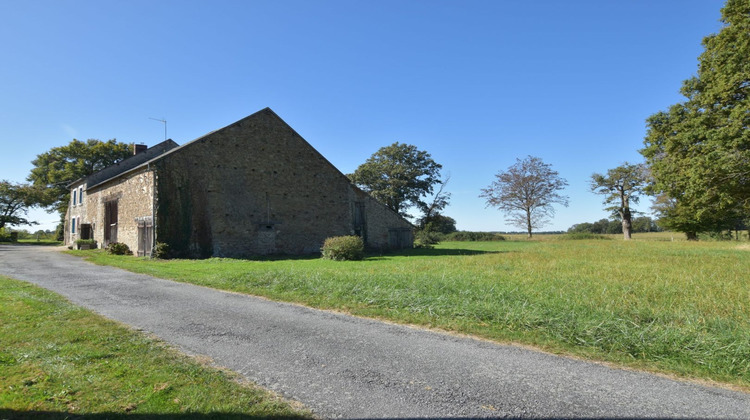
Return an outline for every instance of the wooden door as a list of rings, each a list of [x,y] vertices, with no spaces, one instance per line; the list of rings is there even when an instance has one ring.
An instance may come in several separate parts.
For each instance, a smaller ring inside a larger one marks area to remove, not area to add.
[[[104,238],[104,244],[105,246],[111,243],[117,242],[118,209],[118,204],[117,200],[105,202],[105,215]]]

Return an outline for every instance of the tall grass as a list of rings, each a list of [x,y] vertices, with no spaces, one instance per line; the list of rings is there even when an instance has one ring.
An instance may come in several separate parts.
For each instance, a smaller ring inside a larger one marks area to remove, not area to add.
[[[656,370],[750,386],[750,252],[731,242],[700,243],[645,241],[560,240],[548,238],[542,241],[458,242],[441,243],[435,250],[415,250],[403,254],[371,257],[361,262],[341,262],[297,259],[270,261],[215,259],[196,261],[155,261],[90,253],[86,254],[95,262],[115,265],[139,272],[214,287],[299,302],[316,307],[339,309],[366,316],[371,316],[483,336],[491,339],[532,344],[550,350]]]

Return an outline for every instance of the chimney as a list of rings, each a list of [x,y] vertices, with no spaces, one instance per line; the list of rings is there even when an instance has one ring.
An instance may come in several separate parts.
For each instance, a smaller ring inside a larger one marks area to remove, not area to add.
[[[144,144],[134,144],[133,147],[133,154],[136,155],[147,150],[148,148],[148,146]]]

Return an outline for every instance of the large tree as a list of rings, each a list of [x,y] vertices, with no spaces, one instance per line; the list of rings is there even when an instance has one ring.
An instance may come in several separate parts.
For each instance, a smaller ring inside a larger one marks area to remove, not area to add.
[[[644,165],[638,164],[628,164],[627,162],[621,166],[608,170],[606,176],[595,172],[591,177],[591,189],[594,193],[605,195],[604,204],[609,205],[606,209],[618,215],[622,224],[622,230],[625,240],[631,239],[632,223],[632,215],[634,211],[631,208],[631,203],[637,204],[647,185],[647,173]]]
[[[118,142],[114,139],[103,141],[91,139],[84,142],[74,139],[67,145],[53,148],[48,151],[38,155],[32,163],[34,167],[27,178],[39,192],[36,198],[36,203],[50,211],[58,211],[62,218],[67,210],[69,202],[69,192],[67,185],[75,180],[92,174],[106,167],[123,160],[132,154],[131,148],[129,144]]]
[[[704,52],[700,56],[697,74],[684,82],[681,91],[686,100],[652,116],[647,120],[648,130],[642,153],[646,159],[653,177],[653,193],[663,196],[661,206],[662,221],[694,238],[697,232],[730,228],[739,213],[746,215],[750,212],[750,58],[750,3],[746,0],[728,0],[722,10],[722,21],[726,25],[717,33],[703,39]]]
[[[25,184],[12,183],[6,180],[0,181],[0,230],[7,225],[32,225],[37,223],[26,219],[27,209],[32,206],[34,199],[34,191],[29,185]]]
[[[711,211],[696,211],[688,201],[675,199],[665,194],[658,194],[655,199],[652,209],[658,218],[658,225],[663,229],[685,233],[688,240],[698,240],[698,232],[719,232],[733,229],[746,218],[742,210],[736,207],[722,208],[717,206]]]
[[[544,163],[540,158],[529,156],[523,160],[516,159],[516,163],[504,171],[498,173],[495,180],[486,188],[481,190],[480,198],[484,198],[488,206],[493,206],[506,213],[506,220],[516,226],[527,229],[528,238],[531,238],[533,229],[537,229],[546,224],[554,214],[554,204],[568,206],[568,197],[558,193],[568,185],[567,181],[559,176],[558,172],[551,169],[551,165]]]
[[[404,216],[408,216],[406,210],[412,206],[423,208],[430,206],[422,199],[431,195],[435,185],[441,184],[440,173],[442,166],[434,161],[429,153],[418,150],[415,146],[396,142],[380,149],[348,176],[354,183],[391,209]],[[443,193],[444,202],[440,208],[444,207],[447,202],[448,196]]]

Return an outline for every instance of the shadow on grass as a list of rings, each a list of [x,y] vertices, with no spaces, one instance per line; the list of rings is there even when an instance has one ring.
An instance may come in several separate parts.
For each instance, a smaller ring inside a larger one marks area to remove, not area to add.
[[[366,253],[364,261],[375,261],[390,257],[416,256],[414,257],[465,256],[506,253],[514,251],[498,251],[474,250],[457,248],[453,249],[439,248],[411,248],[407,249],[388,251],[370,251]],[[280,254],[261,255],[244,257],[224,258],[218,258],[228,260],[247,261],[270,262],[277,261],[314,260],[322,259],[320,253],[296,255]],[[65,251],[70,254],[85,257],[89,257],[96,252],[103,252],[100,250],[88,250],[84,251]],[[163,261],[168,261],[191,260],[189,261],[214,259],[214,257],[202,258],[184,258],[176,257],[162,260]],[[148,260],[150,257],[137,257]]]
[[[64,412],[42,411],[20,411],[5,409],[0,409],[0,419],[6,420],[25,419],[61,419],[72,420],[76,419],[95,420],[115,419],[140,420],[152,419],[161,420],[181,419],[196,420],[219,419],[233,419],[242,420],[265,419],[279,420],[284,419],[308,419],[311,417],[297,416],[281,416],[273,415],[267,416],[220,412],[208,413],[143,414],[133,413],[116,413],[110,412],[86,414],[77,414]]]
[[[454,249],[440,248],[412,248],[410,249],[406,249],[377,254],[372,254],[367,256],[366,260],[377,259],[382,257],[405,256],[465,256],[491,254],[507,253],[509,251],[494,251],[478,250],[462,249],[458,248]]]
[[[476,255],[505,253],[509,251],[490,251],[459,249],[435,249],[414,248],[384,252],[368,252],[365,256],[364,261],[371,261],[380,260],[387,257],[410,256],[418,256],[422,257],[427,256],[467,256]],[[244,258],[237,258],[238,260],[257,261],[279,261],[302,260],[314,260],[321,259],[319,252],[314,254],[296,255],[284,255],[282,254],[274,255],[252,256]]]

